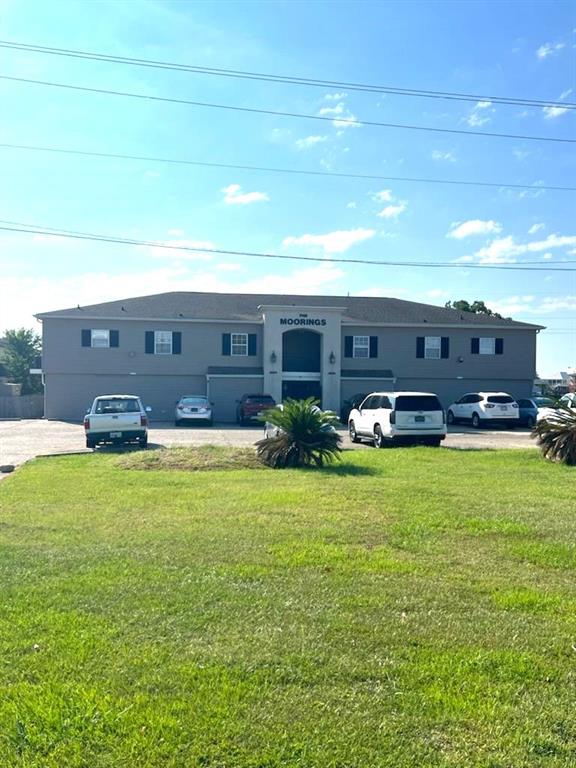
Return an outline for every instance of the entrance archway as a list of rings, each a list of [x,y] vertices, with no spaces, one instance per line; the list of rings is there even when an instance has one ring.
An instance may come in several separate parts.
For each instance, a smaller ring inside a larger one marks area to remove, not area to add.
[[[314,331],[299,329],[284,332],[282,339],[282,368],[283,372],[282,391],[282,398],[304,399],[309,397],[313,397],[321,402],[322,396],[321,381],[322,335]]]

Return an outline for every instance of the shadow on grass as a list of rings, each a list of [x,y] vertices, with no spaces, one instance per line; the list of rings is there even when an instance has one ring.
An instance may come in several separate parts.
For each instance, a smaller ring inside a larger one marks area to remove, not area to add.
[[[154,451],[164,449],[165,445],[154,443],[148,443],[146,447],[144,448],[136,444],[98,445],[93,452],[98,453],[120,455],[130,453],[140,453],[144,451]]]
[[[310,471],[318,470],[326,474],[341,476],[364,476],[381,474],[376,470],[369,467],[344,464],[332,464],[319,468],[315,468],[311,467],[306,469]]]

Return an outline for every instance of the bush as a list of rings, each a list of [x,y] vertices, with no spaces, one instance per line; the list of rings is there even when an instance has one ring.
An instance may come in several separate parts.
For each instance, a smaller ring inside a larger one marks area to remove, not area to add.
[[[545,458],[572,466],[576,466],[576,409],[561,405],[553,414],[537,422],[533,430],[532,435],[537,438],[542,454]]]
[[[313,466],[322,466],[339,458],[342,439],[337,433],[334,427],[338,421],[335,413],[320,410],[314,398],[303,400],[287,400],[281,408],[277,406],[265,412],[263,419],[279,428],[279,435],[258,441],[256,445],[258,457],[266,464],[275,468]]]

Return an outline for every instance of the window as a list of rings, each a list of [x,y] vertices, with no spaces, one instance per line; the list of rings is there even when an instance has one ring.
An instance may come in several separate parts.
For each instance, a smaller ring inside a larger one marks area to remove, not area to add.
[[[437,397],[430,395],[403,395],[397,397],[395,403],[395,411],[442,411],[442,407]]]
[[[495,337],[479,337],[479,354],[484,355],[495,355]]]
[[[424,355],[426,359],[440,359],[441,355],[441,337],[425,337],[425,355]]]
[[[97,414],[110,414],[133,413],[141,412],[142,408],[140,402],[136,399],[131,399],[125,398],[121,399],[117,398],[112,398],[108,399],[98,399],[94,411]]]
[[[101,348],[108,348],[110,345],[110,335],[109,330],[103,330],[91,329],[91,346]]]
[[[154,354],[172,354],[172,331],[154,331]]]
[[[369,336],[353,336],[353,358],[369,358],[370,340]]]
[[[83,347],[102,348],[119,347],[119,330],[97,329],[83,329],[81,332],[81,343]]]
[[[248,334],[244,333],[231,333],[231,356],[248,356]]]

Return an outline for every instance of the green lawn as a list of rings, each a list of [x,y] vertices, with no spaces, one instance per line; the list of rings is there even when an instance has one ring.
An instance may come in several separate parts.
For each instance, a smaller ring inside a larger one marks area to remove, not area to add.
[[[237,469],[238,460],[220,461],[218,470],[190,472],[155,469],[147,452],[148,471],[128,470],[115,455],[88,455],[36,460],[0,484],[0,765],[30,768],[181,768],[379,768],[575,766],[576,754],[576,470],[547,463],[534,451],[471,452],[417,448],[349,451],[338,467],[318,471]]]

